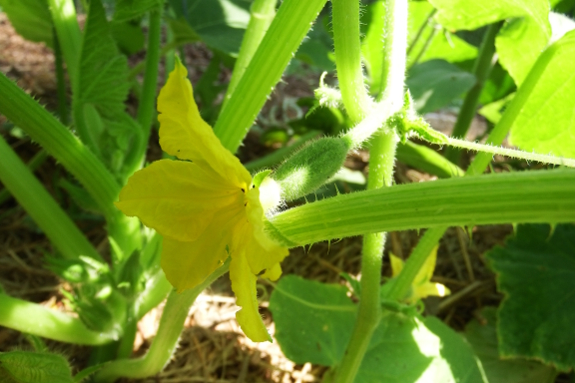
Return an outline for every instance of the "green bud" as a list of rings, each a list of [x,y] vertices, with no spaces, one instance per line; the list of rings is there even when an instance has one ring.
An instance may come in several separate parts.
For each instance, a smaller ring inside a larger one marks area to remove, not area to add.
[[[271,176],[281,186],[281,195],[284,200],[289,201],[302,197],[312,192],[318,188],[331,178],[342,166],[350,147],[349,143],[342,138],[336,137],[324,137],[306,146],[284,162]]]
[[[60,355],[48,353],[40,353],[20,351],[15,351],[6,353],[0,353],[0,381],[4,383],[72,383],[73,381],[70,368],[66,359]]]

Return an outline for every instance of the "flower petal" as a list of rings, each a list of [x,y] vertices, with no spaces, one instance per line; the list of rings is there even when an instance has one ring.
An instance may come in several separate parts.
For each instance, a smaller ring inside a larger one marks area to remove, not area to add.
[[[393,277],[398,276],[401,271],[402,270],[404,265],[404,261],[400,258],[396,256],[392,253],[390,252],[389,254],[391,267],[392,269],[392,275]]]
[[[257,277],[252,273],[246,258],[245,253],[241,252],[232,255],[230,266],[230,277],[232,284],[232,288],[237,298],[237,305],[242,308],[236,314],[236,318],[242,329],[248,338],[255,342],[271,341],[271,338],[266,329],[258,310],[257,292],[256,285]]]
[[[195,103],[191,84],[187,77],[187,70],[177,59],[175,67],[161,91],[158,98],[158,107],[160,127],[160,145],[165,152],[181,159],[191,160],[201,166],[208,166],[221,176],[228,179],[232,184],[237,185],[241,183],[250,183],[251,177],[249,173],[232,153],[223,147],[221,143],[214,133],[212,128],[203,120]]]
[[[432,250],[430,254],[426,259],[425,263],[422,266],[415,278],[413,283],[414,287],[429,282],[433,275],[436,263],[438,247],[439,247],[437,244]]]
[[[201,167],[193,163],[168,160],[160,160],[137,172],[129,179],[127,184],[122,190],[116,206],[128,216],[138,216],[145,225],[155,229],[162,235],[181,241],[194,241],[203,233],[208,225],[214,220],[223,221],[233,219],[244,212],[244,195],[241,189],[230,184],[209,169],[205,170]]]
[[[179,292],[195,287],[201,283],[223,263],[228,256],[226,249],[226,243],[228,238],[220,234],[219,236],[210,235],[209,238],[202,238],[192,242],[183,242],[164,237],[162,245],[161,266],[168,280]]]

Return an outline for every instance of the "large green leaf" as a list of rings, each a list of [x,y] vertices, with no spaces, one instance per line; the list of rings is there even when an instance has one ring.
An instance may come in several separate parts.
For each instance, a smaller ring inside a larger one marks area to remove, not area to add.
[[[25,38],[32,41],[46,43],[49,47],[53,47],[53,27],[51,14],[49,10],[47,0],[0,0],[0,7],[2,7],[2,11],[6,13],[12,25],[19,34]]]
[[[346,295],[348,290],[342,286],[333,284],[329,285],[314,281],[308,281],[296,276],[286,276],[281,279],[271,296],[269,307],[273,314],[276,330],[275,336],[286,356],[295,362],[303,364],[309,362],[326,366],[333,366],[341,360],[350,337],[350,332],[356,317],[356,308]]]
[[[497,274],[498,289],[506,295],[499,311],[498,333],[500,342],[499,349],[503,357],[526,357],[535,358],[554,365],[561,370],[575,367],[575,333],[572,328],[575,320],[575,225],[563,224],[553,228],[546,225],[519,225],[515,236],[507,240],[505,247],[497,247],[490,251],[487,257]]]
[[[435,59],[416,65],[409,70],[406,83],[414,100],[416,110],[422,114],[436,110],[447,105],[454,99],[471,89],[475,83],[475,77],[470,73],[461,70],[456,66],[445,61]]]
[[[413,383],[436,382],[449,383],[453,382],[470,383],[485,382],[481,375],[479,365],[470,348],[460,336],[435,318],[422,319],[410,309],[403,312],[395,312],[387,311],[373,337],[355,381],[359,383]],[[270,309],[273,314],[276,327],[276,338],[286,356],[298,363],[310,362],[330,366],[336,365],[341,359],[345,351],[356,317],[356,307],[347,296],[347,289],[339,285],[329,285],[307,280],[294,276],[285,276],[280,280],[270,299]]]
[[[489,383],[551,383],[555,380],[556,371],[551,367],[536,361],[530,361],[523,359],[502,359],[499,354],[496,327],[497,320],[496,315],[496,309],[492,307],[485,307],[481,312],[482,322],[480,323],[477,319],[473,319],[465,328],[465,337],[470,344],[481,361]]]
[[[548,0],[489,0],[479,1],[457,0],[429,0],[438,10],[437,18],[442,25],[450,29],[459,30],[472,30],[502,20],[513,19],[504,25],[496,40],[496,46],[500,61],[514,79],[518,85],[522,82],[541,51],[547,44],[551,35],[551,27],[548,20],[549,10]]]
[[[114,21],[118,22],[131,20],[132,19],[141,17],[144,14],[154,9],[159,9],[163,4],[163,0],[117,0],[115,6]]]
[[[575,31],[571,31],[549,48],[537,62],[533,69],[534,77],[531,81],[536,81],[534,88],[530,88],[530,93],[521,111],[511,127],[510,142],[524,150],[567,157],[575,158],[575,109],[572,104],[575,97],[575,72],[572,65],[575,61]]]
[[[188,24],[191,30],[187,34],[190,36],[197,35],[210,47],[234,56],[238,54],[242,39],[250,18],[249,10],[250,2],[243,0],[170,0],[170,4],[175,13],[177,20],[185,20]]]

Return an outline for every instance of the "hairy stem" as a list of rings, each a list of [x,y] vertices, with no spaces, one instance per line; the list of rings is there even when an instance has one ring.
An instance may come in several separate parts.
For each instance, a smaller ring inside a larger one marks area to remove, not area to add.
[[[364,236],[362,255],[361,280],[361,296],[358,309],[358,314],[351,338],[341,363],[336,367],[333,382],[338,383],[352,383],[364,357],[374,332],[378,325],[381,317],[380,290],[383,249],[385,242],[385,232],[373,232]],[[333,10],[334,39],[336,51],[336,60],[343,101],[349,115],[357,122],[367,116],[372,106],[371,101],[364,87],[360,58],[359,17],[359,3],[354,0],[332,0]],[[387,105],[389,114],[393,114],[399,110],[400,105],[389,104],[389,100],[403,98],[405,69],[407,33],[407,2],[402,0],[386,0],[385,32],[382,31],[383,42],[382,79],[381,83],[384,88],[381,105]],[[367,190],[378,191],[392,185],[394,161],[398,138],[394,131],[381,131],[374,136],[370,146],[369,173]]]
[[[234,91],[240,96],[230,98],[225,108],[221,113],[213,129],[225,148],[235,153],[275,85],[317,16],[325,4],[327,0],[310,0],[306,1],[294,0],[284,0],[278,12]]]

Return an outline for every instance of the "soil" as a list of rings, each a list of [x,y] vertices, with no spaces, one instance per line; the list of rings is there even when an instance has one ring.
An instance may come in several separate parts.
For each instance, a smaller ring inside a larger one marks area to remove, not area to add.
[[[237,308],[228,277],[223,277],[201,295],[191,309],[178,349],[165,370],[156,376],[140,380],[121,380],[125,383],[146,382],[264,382],[293,383],[321,381],[325,368],[309,364],[297,365],[286,358],[276,342],[256,344],[247,339],[239,329],[234,317]],[[461,330],[481,307],[498,305],[503,297],[496,291],[494,274],[486,266],[484,254],[494,246],[501,245],[513,229],[510,225],[471,227],[468,234],[461,228],[450,228],[441,242],[434,281],[445,284],[453,293],[447,300],[427,299],[425,308],[427,313],[434,314],[457,330]],[[56,310],[70,311],[61,292],[71,288],[46,268],[44,255],[54,252],[48,240],[13,198],[0,205],[0,285],[12,296],[38,303]],[[45,46],[24,40],[14,32],[4,14],[0,13],[0,70],[16,81],[20,87],[36,97],[50,110],[56,110],[56,82],[54,74],[54,55]],[[357,277],[360,270],[361,238],[348,238],[335,243],[319,243],[309,249],[295,248],[283,264],[284,274],[294,274],[322,282],[345,283],[339,275],[343,270]],[[62,206],[70,210],[73,218],[99,250],[107,246],[106,236],[101,221],[86,219],[56,184],[58,177],[66,176],[64,170],[48,158],[36,171],[37,176]],[[295,77],[277,88],[265,110],[269,113],[287,97],[311,96],[313,87],[318,83],[316,75],[311,78]],[[138,325],[138,333],[134,348],[134,356],[143,355],[153,340],[162,310],[162,304],[145,316]],[[390,276],[388,256],[390,250],[398,256],[407,257],[421,234],[414,231],[389,233],[383,275]],[[0,132],[25,162],[40,149],[24,135],[16,135],[10,124],[0,115]],[[184,48],[192,82],[196,81],[208,65],[211,56],[208,50],[197,44]],[[89,352],[87,348],[49,341],[48,348],[66,356],[77,371],[85,365]],[[26,335],[0,326],[0,351],[31,348]],[[397,163],[396,183],[432,181],[434,177]],[[250,134],[242,150],[243,160],[256,158],[271,150],[260,144],[258,134]],[[366,171],[367,152],[352,153],[347,163],[350,167]],[[150,141],[150,161],[159,157],[161,152],[155,135]],[[267,309],[266,293],[261,303],[272,337],[274,332],[273,319]],[[229,71],[222,70],[222,81],[229,79]],[[478,120],[478,135],[486,127]],[[135,55],[130,62],[136,63],[143,55]]]

